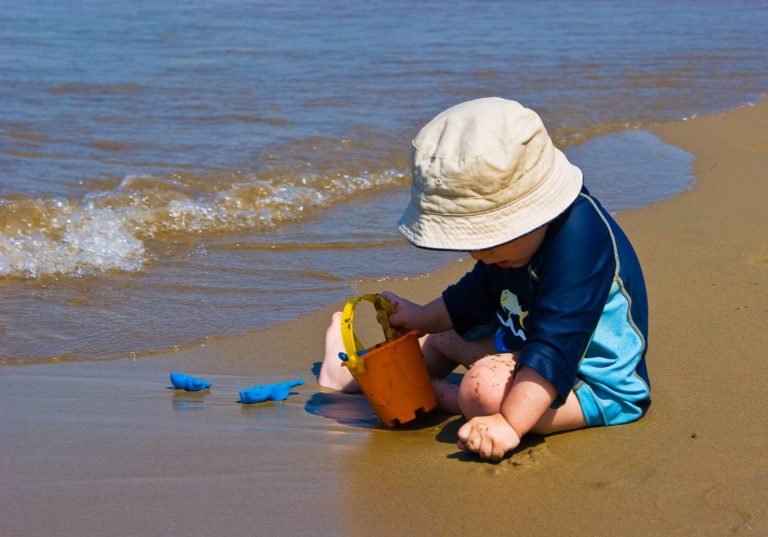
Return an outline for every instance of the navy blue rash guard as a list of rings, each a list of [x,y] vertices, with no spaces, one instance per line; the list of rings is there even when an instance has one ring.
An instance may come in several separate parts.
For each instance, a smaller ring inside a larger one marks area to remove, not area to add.
[[[455,330],[463,338],[470,341],[495,334],[498,352],[519,351],[518,364],[534,369],[555,387],[558,392],[552,407],[561,406],[572,389],[576,391],[582,404],[588,424],[607,424],[630,421],[645,413],[650,403],[649,382],[645,359],[648,333],[648,309],[645,285],[639,261],[628,239],[615,221],[584,188],[569,209],[549,224],[544,240],[527,267],[507,269],[479,262],[461,280],[444,291],[443,297]],[[598,403],[584,402],[586,394]],[[629,417],[619,415],[627,412],[626,405],[630,405]]]

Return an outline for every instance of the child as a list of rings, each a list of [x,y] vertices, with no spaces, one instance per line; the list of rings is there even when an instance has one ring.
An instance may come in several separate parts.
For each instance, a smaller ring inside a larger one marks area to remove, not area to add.
[[[651,402],[645,359],[647,344],[647,298],[641,269],[631,245],[615,221],[583,186],[582,173],[554,146],[537,114],[516,102],[494,97],[464,102],[439,114],[419,132],[413,143],[412,200],[398,224],[399,231],[414,245],[428,249],[467,251],[476,262],[474,268],[432,302],[421,306],[390,293],[384,293],[398,308],[389,321],[400,330],[419,330],[424,357],[442,409],[463,414],[468,420],[458,431],[458,446],[495,462],[516,447],[526,433],[546,434],[585,427],[626,423],[642,417]],[[335,314],[326,337],[326,354],[319,381],[325,386],[350,391],[357,387],[347,369],[340,367],[340,315]],[[441,380],[460,364],[470,368],[458,386]]]

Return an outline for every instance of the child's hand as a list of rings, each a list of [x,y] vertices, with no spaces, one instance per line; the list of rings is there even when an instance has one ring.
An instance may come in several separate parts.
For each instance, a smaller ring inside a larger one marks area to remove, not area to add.
[[[396,312],[389,316],[389,320],[395,336],[399,337],[411,330],[417,330],[419,336],[424,335],[426,331],[424,323],[426,317],[425,312],[425,307],[414,303],[399,296],[391,292],[386,291],[381,293],[387,300],[395,306]]]
[[[500,461],[507,452],[517,447],[521,438],[501,413],[491,415],[472,418],[459,429],[457,446],[461,449],[477,453],[481,458],[495,462]]]

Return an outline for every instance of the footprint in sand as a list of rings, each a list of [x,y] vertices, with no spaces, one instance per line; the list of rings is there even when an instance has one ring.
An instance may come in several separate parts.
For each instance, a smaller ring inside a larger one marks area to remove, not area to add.
[[[538,443],[521,448],[497,464],[483,464],[482,470],[491,475],[505,474],[509,472],[531,471],[557,460],[557,458],[541,439]]]

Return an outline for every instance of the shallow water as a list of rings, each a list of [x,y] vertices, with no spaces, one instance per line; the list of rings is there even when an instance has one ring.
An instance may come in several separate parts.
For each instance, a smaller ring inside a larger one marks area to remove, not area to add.
[[[722,110],[761,98],[768,86],[767,8],[760,2],[552,2],[457,2],[447,9],[440,3],[239,2],[224,0],[200,2],[25,2],[20,5],[0,0],[0,104],[0,298],[0,352],[9,362],[81,358],[108,358],[152,351],[201,338],[255,329],[348,297],[356,279],[417,275],[436,269],[454,255],[417,251],[398,238],[393,226],[407,201],[409,140],[423,123],[446,106],[487,94],[514,98],[539,111],[556,141],[585,172],[588,186],[614,211],[646,205],[690,186],[690,157],[638,129],[659,121]]]

